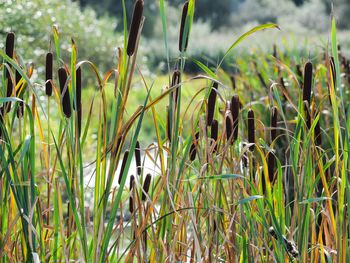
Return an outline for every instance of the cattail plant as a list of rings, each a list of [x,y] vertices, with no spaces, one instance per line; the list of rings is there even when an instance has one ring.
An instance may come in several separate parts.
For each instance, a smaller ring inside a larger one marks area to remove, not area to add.
[[[240,101],[238,95],[234,95],[231,100],[231,111],[233,122],[233,141],[236,141],[238,138],[238,131],[239,117],[240,105]]]
[[[171,141],[171,128],[170,123],[171,125],[171,119],[169,106],[167,106],[166,109],[167,118],[165,119],[167,120],[166,123],[166,128],[167,136],[170,143]]]
[[[310,106],[311,99],[312,81],[312,75],[313,67],[311,62],[309,61],[305,64],[304,73],[304,77],[303,96],[303,101],[307,101]]]
[[[118,184],[122,183],[121,182],[122,177],[126,164],[127,158],[128,160],[129,151],[127,151],[129,150],[125,151],[123,158],[121,167],[118,180]]]
[[[181,72],[179,70],[175,70],[172,77],[171,87],[173,87],[177,86],[176,91],[171,93],[171,97],[175,106],[174,108],[176,109],[177,107],[179,91],[180,86],[179,85],[181,82]]]
[[[14,54],[15,34],[13,32],[9,32],[6,37],[5,50],[6,55],[12,59],[13,59],[14,55]],[[13,92],[13,82],[11,78],[10,72],[6,69],[7,88],[6,95],[7,97],[11,97]],[[9,112],[11,109],[11,102],[7,102],[6,105],[6,112]]]
[[[143,0],[137,0],[135,3],[134,8],[131,25],[130,28],[128,41],[127,48],[127,54],[129,57],[133,55],[135,51],[136,46],[141,24],[143,14],[144,2]]]
[[[322,137],[320,125],[320,117],[316,124],[315,128],[314,133],[315,144],[318,146],[322,146]]]
[[[147,174],[144,182],[143,186],[142,201],[145,201],[146,199],[146,195],[148,192],[150,187],[151,179],[151,174]]]
[[[184,37],[186,20],[188,12],[188,7],[189,3],[190,2],[186,1],[183,7],[181,22],[179,40],[179,51],[182,52],[186,51],[188,44],[188,34],[185,36]],[[184,38],[185,37],[186,37],[185,41]]]
[[[195,139],[192,141],[192,145],[191,145],[189,154],[190,156],[190,160],[192,163],[195,159],[197,152],[197,144],[199,137],[199,133],[198,131],[195,135]]]
[[[255,126],[254,111],[251,109],[250,108],[247,115],[248,117],[248,141],[251,145],[252,144],[249,148],[250,151],[253,151],[255,147],[254,148],[255,138]]]
[[[58,73],[60,86],[61,96],[61,102],[64,115],[68,118],[72,117],[71,116],[71,109],[69,92],[68,87],[67,78],[68,80],[67,72],[64,67],[60,67],[62,68],[59,68]]]
[[[216,81],[213,85],[213,86],[211,89],[208,100],[207,115],[207,126],[210,126],[212,122],[214,117],[215,107],[216,100],[217,94],[218,84]]]
[[[236,90],[236,77],[233,73],[230,77],[231,82],[233,90]]]
[[[278,57],[277,52],[277,45],[275,44],[273,44],[273,57],[278,58],[277,55]]]
[[[135,179],[133,175],[131,175],[130,178],[130,184],[129,188],[130,192],[129,205],[129,212],[132,214],[134,210],[134,204],[133,195],[132,191],[133,193],[134,181]]]
[[[136,142],[135,151],[135,157],[136,163],[137,175],[141,176],[141,156],[140,145],[139,141]]]
[[[45,69],[46,77],[45,88],[45,92],[47,96],[51,96],[52,95],[52,91],[53,71],[53,54],[50,52],[49,51],[46,55],[46,65]]]
[[[232,139],[233,131],[233,121],[232,117],[231,110],[227,110],[225,116],[225,120],[226,136],[227,142],[230,143]]]
[[[17,111],[17,117],[20,118],[23,116],[24,112],[24,103],[21,101],[18,106]],[[17,91],[16,89],[16,97],[23,99],[23,95],[24,91],[23,89],[21,93],[20,87],[19,86]],[[18,71],[16,69],[15,78],[16,82],[16,86],[20,81],[22,77]]]
[[[303,103],[304,105],[304,109],[306,121],[307,128],[310,129],[311,125],[311,118],[310,109],[308,101],[305,100]]]
[[[213,140],[214,148],[214,152],[217,152],[217,145],[218,141],[217,143],[218,135],[218,121],[214,119],[212,122],[211,127],[211,139]]]
[[[81,96],[82,86],[82,74],[81,69],[79,66],[76,70],[76,107],[78,119],[78,132],[79,136],[81,132],[82,110]]]

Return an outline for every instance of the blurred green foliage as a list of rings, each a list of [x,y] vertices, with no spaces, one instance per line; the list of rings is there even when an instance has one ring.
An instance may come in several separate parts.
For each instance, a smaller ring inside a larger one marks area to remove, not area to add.
[[[0,48],[3,48],[6,36],[6,32],[13,31],[16,35],[16,50],[17,56],[23,57],[24,61],[29,58],[33,59],[34,65],[44,65],[45,55],[48,51],[55,51],[51,36],[52,32],[52,26],[57,25],[60,33],[61,49],[62,56],[65,62],[69,62],[69,50],[72,36],[79,47],[78,52],[79,59],[84,59],[91,60],[103,70],[109,69],[116,64],[116,49],[118,43],[122,43],[122,35],[116,33],[117,20],[115,15],[113,18],[107,17],[100,17],[98,20],[96,13],[90,8],[81,10],[78,3],[67,0],[42,0],[20,1],[5,0],[0,2]],[[36,71],[40,77],[43,73],[44,67],[38,67]]]

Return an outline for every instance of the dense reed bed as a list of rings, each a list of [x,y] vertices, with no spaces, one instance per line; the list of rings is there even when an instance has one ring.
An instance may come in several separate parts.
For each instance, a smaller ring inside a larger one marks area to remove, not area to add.
[[[338,48],[335,19],[331,20],[331,44],[310,61],[293,56],[274,46],[271,54],[259,54],[255,61],[246,57],[237,60],[235,74],[222,70],[220,66],[237,45],[259,30],[279,27],[274,24],[260,25],[245,33],[231,45],[218,65],[208,65],[186,55],[186,50],[191,48],[191,29],[195,8],[195,0],[185,1],[179,23],[179,54],[175,60],[170,60],[167,39],[167,11],[163,0],[159,0],[165,51],[169,66],[167,89],[155,91],[139,70],[137,56],[139,43],[142,39],[143,13],[144,0],[136,0],[130,28],[124,11],[124,46],[118,49],[118,62],[115,68],[103,74],[91,61],[78,59],[78,48],[73,38],[71,44],[71,61],[62,61],[60,53],[60,33],[57,27],[52,28],[52,49],[46,54],[46,69],[43,83],[32,83],[33,65],[24,65],[16,51],[15,33],[8,33],[4,51],[0,51],[2,71],[0,125],[0,262],[297,262],[349,262],[350,213],[348,206],[350,195],[349,175],[350,161],[348,156],[350,123],[349,98],[350,76],[349,61]],[[135,76],[140,78],[146,91],[144,101],[134,112],[128,112]],[[84,72],[94,73],[97,83],[93,98],[84,98]],[[145,116],[150,116],[156,141],[139,142]],[[187,104],[184,99],[182,89],[198,82],[202,85]],[[86,139],[92,130],[97,131],[92,160],[86,158],[90,146]],[[195,63],[202,73],[196,76],[188,76],[185,71],[187,63]],[[87,168],[94,170],[88,179],[94,181],[92,190],[86,184]],[[158,172],[145,166],[146,159],[151,159]],[[114,86],[112,99],[105,95],[112,82]],[[90,107],[84,108],[83,100],[90,102]],[[168,106],[159,109],[164,100]],[[133,164],[136,172],[131,174]]]

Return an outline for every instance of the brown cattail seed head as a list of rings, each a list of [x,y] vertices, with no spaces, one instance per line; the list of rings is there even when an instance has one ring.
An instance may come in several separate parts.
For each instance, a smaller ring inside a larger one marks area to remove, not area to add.
[[[167,106],[166,109],[167,117],[166,128],[167,136],[170,143],[171,141],[171,119],[169,106]]]
[[[269,180],[272,185],[274,181],[274,177],[275,161],[275,157],[273,153],[271,152],[269,152],[268,155],[268,170]]]
[[[184,36],[184,34],[187,14],[188,12],[188,7],[189,3],[190,2],[186,1],[183,7],[181,22],[180,30],[179,43],[179,51],[182,52],[186,51],[188,43],[188,33],[189,33],[188,31],[186,36]],[[185,41],[184,38],[185,37],[186,37]]]
[[[234,74],[233,73],[230,77],[230,78],[232,85],[233,90],[236,90],[236,78]]]
[[[210,126],[212,122],[214,117],[215,107],[216,100],[217,94],[218,84],[216,81],[213,85],[213,86],[211,89],[208,100],[207,118],[207,126]]]
[[[121,182],[122,177],[126,164],[127,158],[128,160],[129,151],[125,151],[124,156],[122,162],[121,168],[118,180],[118,184],[122,183]]]
[[[132,214],[134,210],[134,207],[133,196],[131,193],[129,200],[129,212]],[[134,179],[135,179],[133,175],[131,175],[130,178],[130,188],[129,186],[130,192],[132,192],[134,185]]]
[[[45,92],[47,96],[51,96],[52,94],[52,89],[53,71],[53,54],[50,52],[46,54],[46,69],[45,74],[46,72]]]
[[[64,67],[60,67],[58,71],[59,81],[60,85],[61,97],[62,106],[64,115],[68,118],[72,117],[71,116],[71,111],[70,98],[69,93],[67,80],[68,78],[67,73]]]
[[[134,6],[134,9],[129,34],[127,49],[127,54],[128,56],[132,56],[134,54],[137,40],[141,24],[142,16],[143,15],[144,1],[142,0],[137,0]]]
[[[277,107],[273,106],[275,107],[272,107],[271,112],[270,127],[271,125],[271,142],[272,142],[276,139],[277,135],[277,129],[276,131],[277,125],[278,112]]]
[[[135,159],[136,161],[137,175],[139,175],[140,177],[141,173],[141,156],[140,145],[139,141],[136,142],[135,153]]]
[[[230,110],[228,110],[225,115],[225,120],[226,134],[226,138],[228,143],[230,143],[232,139],[233,129],[233,124],[232,115]]]
[[[76,107],[78,115],[78,133],[80,136],[81,132],[82,112],[81,94],[82,86],[82,74],[80,66],[76,71]]]
[[[314,132],[315,142],[315,143],[317,146],[321,146],[322,144],[322,137],[320,125],[320,118],[316,124]]]
[[[312,83],[312,75],[313,67],[311,62],[309,60],[305,65],[304,73],[304,77],[303,96],[303,101],[307,101],[310,106],[311,97]]]
[[[234,95],[231,100],[231,111],[233,122],[233,141],[236,141],[238,137],[238,131],[239,117],[240,105],[240,101],[238,95]]]
[[[14,49],[15,35],[13,32],[9,32],[7,35],[6,40],[5,51],[6,55],[10,57],[11,58],[13,58],[14,53]]]
[[[144,182],[143,186],[142,201],[145,201],[146,199],[146,195],[148,192],[150,187],[151,179],[151,175],[149,174],[147,174]]]
[[[172,77],[171,87],[177,87],[175,91],[171,93],[171,97],[173,100],[175,104],[175,109],[177,106],[178,100],[178,96],[180,87],[179,85],[181,82],[181,72],[179,70],[175,70]]]
[[[304,109],[306,121],[307,128],[310,129],[311,125],[311,117],[309,104],[305,99],[304,104]]]
[[[195,135],[195,139],[194,139],[190,148],[190,152],[189,153],[190,157],[190,161],[193,162],[195,159],[197,151],[196,149],[197,145],[196,147],[199,137],[199,133],[198,131]]]
[[[248,114],[248,141],[250,144],[254,144],[255,142],[255,126],[254,111],[251,109],[249,109]],[[250,151],[253,151],[254,149],[254,145],[251,145],[249,148]]]
[[[211,127],[211,139],[212,139],[214,144],[215,144],[214,148],[214,152],[218,151],[217,150],[217,146],[218,132],[218,121],[214,119],[212,122]]]

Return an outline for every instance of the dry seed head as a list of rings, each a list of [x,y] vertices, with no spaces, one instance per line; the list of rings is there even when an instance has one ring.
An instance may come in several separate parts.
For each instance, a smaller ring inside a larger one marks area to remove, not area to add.
[[[144,1],[142,0],[137,0],[134,6],[134,8],[131,25],[130,28],[128,41],[127,48],[127,54],[128,56],[132,56],[135,52],[136,44],[140,28],[143,12],[144,5]]]
[[[13,58],[14,53],[14,49],[15,35],[13,32],[11,32],[7,33],[5,48],[5,52],[8,57]]]
[[[167,106],[166,109],[167,117],[167,121],[166,125],[167,135],[169,142],[171,142],[171,128],[170,123],[171,125],[171,119],[169,106]]]
[[[129,200],[129,212],[132,214],[134,210],[134,205],[132,192],[131,194]],[[133,175],[131,175],[130,178],[130,184],[129,189],[131,193],[132,191],[134,186],[134,179],[135,179]]]
[[[273,153],[271,152],[269,152],[268,155],[268,170],[269,180],[272,185],[274,181],[274,177],[275,161],[275,157]]]
[[[231,100],[231,112],[233,120],[233,141],[236,141],[238,138],[238,131],[239,117],[240,105],[240,101],[238,95],[234,95]]]
[[[139,175],[140,177],[141,173],[141,158],[140,145],[139,141],[136,142],[135,153],[135,159],[136,161],[137,175]]]
[[[248,141],[250,144],[254,144],[255,142],[255,126],[254,111],[251,109],[250,108],[247,115],[248,117]],[[249,148],[250,151],[253,151],[254,149],[254,145],[251,145]]]
[[[320,125],[320,117],[318,121],[316,124],[314,132],[315,142],[315,143],[317,146],[321,146],[322,144],[322,137]]]
[[[177,106],[179,91],[180,86],[179,85],[181,82],[181,72],[179,70],[175,70],[172,77],[171,87],[177,86],[176,90],[170,94],[175,104],[175,109]]]
[[[232,139],[233,128],[233,124],[232,115],[230,110],[227,110],[225,116],[225,120],[226,134],[226,138],[228,143],[230,143]]]
[[[118,184],[122,183],[121,182],[122,177],[126,164],[127,158],[128,160],[129,151],[125,151],[123,158],[120,172],[118,180]]]
[[[190,157],[190,161],[193,162],[195,159],[197,152],[197,144],[199,137],[199,133],[198,131],[195,135],[195,139],[194,139],[190,148],[190,152],[189,153]]]
[[[59,68],[58,73],[60,86],[61,96],[61,100],[63,112],[66,117],[69,118],[71,117],[71,111],[70,98],[69,93],[67,80],[68,78],[67,73],[64,67],[60,67],[62,68]]]
[[[148,192],[150,187],[151,179],[151,174],[147,174],[144,182],[143,186],[142,201],[145,201],[146,199],[146,195]]]
[[[186,51],[188,43],[188,35],[187,35],[185,40],[183,40],[184,36],[185,27],[187,14],[188,12],[188,7],[189,3],[190,2],[186,1],[183,7],[181,22],[180,30],[179,41],[179,51],[182,52]]]
[[[218,135],[218,121],[214,119],[211,125],[211,139],[212,139],[214,144],[215,144],[214,149],[215,153],[217,150],[217,145],[218,141],[217,143]]]
[[[277,133],[277,129],[276,131],[277,125],[278,112],[277,107],[273,106],[271,110],[271,118],[270,122],[271,130],[271,142],[272,142],[276,139]]]
[[[230,77],[230,78],[232,85],[233,90],[237,89],[236,88],[236,77],[233,73]]]
[[[46,72],[45,92],[47,96],[51,96],[52,94],[52,90],[53,70],[53,54],[50,52],[46,54],[46,69],[45,74]]]
[[[210,126],[212,122],[214,117],[215,107],[216,100],[217,94],[218,84],[216,81],[213,85],[213,86],[211,89],[208,100],[207,118],[207,126]]]
[[[307,101],[310,106],[311,97],[312,83],[312,75],[313,67],[311,62],[309,61],[305,64],[304,73],[304,77],[303,96],[303,101]]]
[[[82,83],[82,72],[80,67],[76,69],[76,100],[78,111],[80,107],[81,109],[81,99]]]
[[[308,129],[310,129],[311,125],[311,118],[310,109],[308,101],[305,100],[303,103],[304,105],[304,109],[306,120],[306,124]]]

